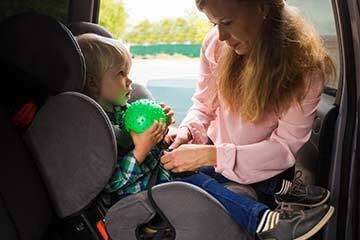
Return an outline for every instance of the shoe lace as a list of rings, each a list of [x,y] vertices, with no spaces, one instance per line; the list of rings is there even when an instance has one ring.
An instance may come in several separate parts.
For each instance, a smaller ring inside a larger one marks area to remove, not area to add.
[[[296,211],[289,206],[284,204],[284,203],[280,203],[282,204],[279,204],[275,210],[275,211],[279,213],[281,218],[290,218],[293,214],[293,212]]]
[[[289,193],[292,194],[305,194],[306,192],[305,185],[303,184],[303,180],[301,179],[302,175],[302,171],[301,170],[297,170],[295,174],[295,177],[292,183]]]
[[[285,204],[281,204],[274,210],[279,213],[281,218],[289,218],[291,217],[293,212],[294,212],[294,209],[293,209],[289,207],[284,205]]]

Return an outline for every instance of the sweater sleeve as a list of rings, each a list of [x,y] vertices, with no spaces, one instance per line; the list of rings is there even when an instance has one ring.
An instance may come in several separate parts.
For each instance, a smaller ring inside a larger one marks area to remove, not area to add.
[[[189,110],[185,118],[182,122],[179,127],[186,126],[190,131],[193,139],[192,139],[191,143],[198,144],[206,143],[208,139],[207,130],[212,120],[214,120],[216,116],[215,112],[219,105],[217,93],[216,82],[213,71],[215,63],[215,55],[218,49],[216,28],[215,28],[209,32],[202,45],[200,60],[200,78],[197,85],[197,89],[192,98],[193,104]]]

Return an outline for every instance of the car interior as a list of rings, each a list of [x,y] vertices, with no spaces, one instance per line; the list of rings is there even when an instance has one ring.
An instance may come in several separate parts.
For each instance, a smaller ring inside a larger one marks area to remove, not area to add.
[[[2,154],[0,172],[0,215],[1,239],[9,240],[68,239],[114,240],[147,239],[142,230],[142,226],[153,218],[157,212],[150,200],[146,191],[127,197],[113,204],[110,197],[102,191],[115,169],[117,154],[116,143],[117,135],[104,111],[95,101],[83,94],[86,66],[75,36],[85,33],[93,33],[112,38],[112,33],[98,23],[100,0],[81,1],[68,1],[66,21],[50,15],[45,12],[21,11],[0,18],[0,54],[2,89],[0,96],[0,150]],[[339,82],[337,88],[325,87],[313,126],[311,138],[297,154],[296,169],[302,171],[302,180],[306,183],[319,185],[330,189],[333,194],[329,202],[336,207],[337,212],[324,230],[311,239],[356,239],[357,215],[349,216],[349,207],[359,210],[356,192],[350,190],[355,187],[351,179],[357,179],[353,172],[358,166],[350,168],[356,132],[356,70],[353,39],[349,13],[351,8],[343,1],[332,1],[336,17],[340,54]],[[174,232],[168,239],[190,240],[195,239],[254,239],[233,221],[222,205],[208,193],[190,184],[172,182],[155,186],[152,190],[153,199],[172,225]],[[133,83],[134,94],[129,102],[144,98],[154,99],[152,93],[144,85]],[[230,183],[225,186],[238,193],[255,199],[259,197],[251,187],[235,183]],[[196,211],[189,209],[189,205],[196,206]]]

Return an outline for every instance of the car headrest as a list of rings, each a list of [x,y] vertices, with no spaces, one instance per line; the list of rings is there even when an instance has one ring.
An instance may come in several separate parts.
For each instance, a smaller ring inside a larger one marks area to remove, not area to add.
[[[152,94],[149,90],[148,88],[147,88],[143,85],[139,83],[135,83],[135,82],[132,84],[133,92],[131,95],[131,97],[128,102],[131,103],[137,100],[142,99],[154,99],[153,95]]]
[[[39,83],[56,92],[75,91],[82,91],[85,80],[85,68],[84,59],[77,43],[70,31],[60,22],[44,15],[32,13],[24,13],[6,19],[0,22],[0,30],[1,34],[0,43],[0,57],[3,61],[15,66],[33,77]]]
[[[116,165],[117,153],[117,149],[115,137],[111,123],[106,114],[98,104],[90,98],[80,93],[70,92],[66,92],[58,95],[49,99],[38,112],[24,136],[25,143],[37,164],[38,165],[44,181],[53,203],[58,216],[64,218],[79,212],[89,205],[102,191],[111,177]]]
[[[68,26],[69,30],[76,36],[86,33],[92,33],[97,34],[104,37],[113,38],[113,35],[107,30],[101,26],[97,24],[86,22],[76,22],[68,24]]]

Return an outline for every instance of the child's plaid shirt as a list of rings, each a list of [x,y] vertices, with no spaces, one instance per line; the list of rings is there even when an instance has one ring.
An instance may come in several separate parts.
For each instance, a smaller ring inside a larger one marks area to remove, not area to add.
[[[128,105],[123,107],[118,106],[114,106],[114,112],[106,112],[111,122],[112,122],[116,137],[118,149],[118,159],[115,171],[105,189],[108,192],[116,192],[120,197],[126,195],[137,193],[147,189],[152,171],[158,164],[159,159],[161,152],[161,150],[155,146],[148,154],[146,158],[142,164],[138,164],[133,154],[133,150],[134,146],[130,134],[124,130],[123,121],[123,115]],[[160,168],[157,183],[167,182],[172,180],[170,173],[160,166]]]

